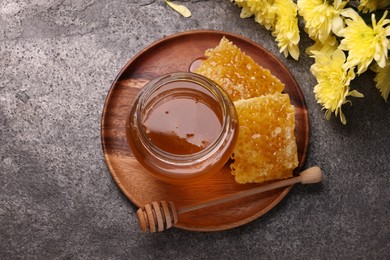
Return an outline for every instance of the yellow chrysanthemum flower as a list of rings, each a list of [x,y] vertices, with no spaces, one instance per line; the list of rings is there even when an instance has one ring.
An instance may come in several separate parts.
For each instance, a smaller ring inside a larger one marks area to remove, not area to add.
[[[376,87],[380,90],[382,97],[385,99],[386,103],[390,92],[390,61],[388,60],[383,68],[379,67],[376,63],[373,67],[372,69],[375,73],[376,71],[376,76],[374,79],[375,83],[376,81]]]
[[[375,60],[382,69],[385,65],[388,56],[388,50],[390,47],[390,42],[387,36],[390,36],[390,26],[385,27],[390,23],[390,19],[385,19],[388,13],[387,10],[377,24],[375,14],[372,14],[372,27],[367,25],[357,12],[352,9],[347,9],[341,13],[342,15],[351,19],[346,20],[347,27],[340,32],[340,34],[343,38],[339,47],[344,50],[348,51],[348,58],[345,66],[351,68],[357,66],[358,68],[358,75],[366,71],[371,62]]]
[[[340,115],[340,119],[343,124],[346,124],[346,119],[341,108],[345,103],[349,103],[352,101],[345,99],[349,96],[360,97],[364,96],[356,90],[350,91],[350,82],[354,79],[355,75],[354,71],[351,69],[345,69],[343,66],[346,60],[346,56],[342,50],[329,47],[319,51],[313,51],[315,62],[311,67],[311,72],[316,78],[318,83],[314,88],[315,97],[318,103],[321,104],[326,111],[325,116],[328,121],[334,111],[336,116]]]
[[[274,0],[235,0],[236,4],[243,8],[239,17],[244,18],[250,17],[254,15],[255,17],[255,21],[264,26],[268,30],[272,29],[275,25],[276,19],[276,7],[272,4],[274,4]]]
[[[272,35],[275,37],[281,52],[283,52],[286,56],[291,55],[294,59],[298,60],[300,53],[298,45],[300,39],[297,14],[297,5],[291,0],[234,0],[235,3],[242,8],[240,16],[242,18],[246,18],[255,15],[255,21],[262,25],[267,29],[272,31]]]
[[[378,9],[384,8],[388,5],[390,4],[390,0],[360,0],[360,3],[358,7],[358,10],[363,12],[364,13],[370,12],[374,11]]]
[[[340,16],[340,11],[344,8],[348,1],[334,0],[333,3],[331,1],[317,0],[298,0],[297,2],[299,14],[303,17],[305,24],[305,29],[311,39],[322,41],[321,42],[329,41],[329,37],[335,42],[335,37],[331,32],[338,35],[340,30],[344,27],[344,23],[342,18]]]
[[[272,35],[275,37],[281,52],[284,52],[286,58],[289,54],[296,60],[298,60],[300,53],[298,45],[300,38],[298,24],[297,11],[297,7],[295,3],[291,0],[275,0],[274,4],[277,10],[277,18],[274,30],[273,29]]]

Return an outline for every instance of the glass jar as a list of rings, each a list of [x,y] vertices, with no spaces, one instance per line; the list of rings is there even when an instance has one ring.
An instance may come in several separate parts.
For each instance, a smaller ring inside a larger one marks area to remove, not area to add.
[[[230,158],[237,140],[238,130],[238,123],[237,114],[233,103],[223,89],[214,82],[203,76],[188,72],[177,72],[154,79],[144,86],[134,99],[126,123],[126,132],[128,143],[135,157],[154,177],[169,183],[176,184],[197,181],[210,176],[223,167]]]

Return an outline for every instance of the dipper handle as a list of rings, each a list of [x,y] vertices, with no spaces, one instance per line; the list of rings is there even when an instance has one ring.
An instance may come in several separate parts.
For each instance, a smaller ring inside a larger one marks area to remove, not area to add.
[[[176,210],[174,202],[168,201],[151,202],[138,209],[137,216],[141,230],[144,232],[159,232],[169,228],[178,222],[178,214],[184,213],[219,204],[268,191],[298,183],[305,184],[321,183],[323,174],[320,168],[316,166],[314,166],[303,171],[296,177],[275,182],[251,189],[238,192],[233,194],[203,202]]]

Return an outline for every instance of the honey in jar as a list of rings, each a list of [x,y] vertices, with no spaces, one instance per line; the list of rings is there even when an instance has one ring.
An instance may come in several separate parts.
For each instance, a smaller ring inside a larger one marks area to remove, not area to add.
[[[127,139],[134,156],[152,175],[161,180],[172,183],[179,183],[196,181],[205,178],[218,171],[230,158],[237,139],[238,130],[237,115],[233,104],[229,97],[217,84],[201,75],[184,72],[180,72],[163,76],[148,83],[134,99],[131,110],[128,117],[126,129]]]

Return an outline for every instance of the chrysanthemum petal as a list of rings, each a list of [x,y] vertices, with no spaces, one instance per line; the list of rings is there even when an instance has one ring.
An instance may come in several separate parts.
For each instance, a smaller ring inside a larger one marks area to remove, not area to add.
[[[291,47],[290,45],[288,51],[292,58],[296,60],[298,60],[300,55],[300,51],[298,47],[298,45],[292,45]]]
[[[348,95],[351,96],[360,98],[364,97],[364,95],[358,91],[357,90],[353,90],[349,92]]]
[[[250,10],[249,8],[244,6],[241,11],[240,16],[240,18],[248,18],[254,15],[255,14],[251,11]]]
[[[383,8],[390,4],[390,0],[360,0],[360,5],[358,6],[358,10],[363,12],[364,13],[375,11],[375,10]]]
[[[344,20],[339,16],[332,19],[332,32],[336,34],[335,35],[339,36],[341,30],[344,29]]]
[[[341,123],[345,125],[347,121],[346,122],[346,118],[344,114],[340,108],[340,121],[343,122]]]
[[[353,20],[358,20],[360,17],[358,13],[353,9],[352,8],[348,8],[343,10],[340,12],[341,15],[345,17],[350,18]]]
[[[390,61],[387,61],[385,66],[382,68],[377,65],[377,64],[373,66],[372,70],[377,73],[374,79],[376,83],[376,87],[380,92],[386,103],[390,92]]]
[[[172,8],[174,10],[180,14],[184,17],[188,18],[189,17],[192,15],[190,10],[186,7],[183,5],[175,4],[167,0],[164,0],[166,4]]]

